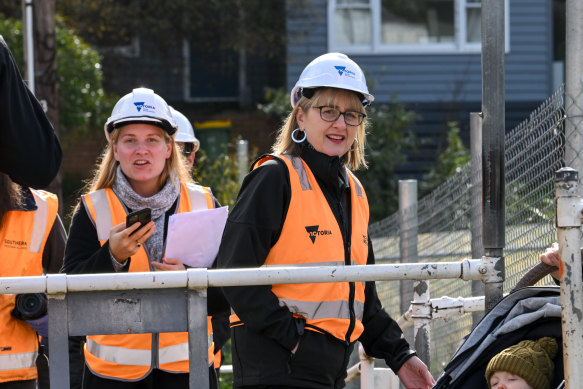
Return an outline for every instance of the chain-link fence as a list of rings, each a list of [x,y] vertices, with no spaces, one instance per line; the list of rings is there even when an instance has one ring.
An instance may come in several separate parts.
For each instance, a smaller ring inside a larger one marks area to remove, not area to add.
[[[529,269],[538,263],[541,252],[557,239],[554,222],[554,174],[563,164],[565,145],[564,124],[565,120],[564,91],[561,87],[523,122],[505,135],[505,231],[506,245],[504,249],[506,273],[504,292],[508,292],[525,273]],[[418,223],[413,228],[417,230],[417,258],[419,262],[459,261],[464,258],[472,258],[472,239],[481,243],[481,236],[476,236],[481,229],[481,189],[481,177],[473,172],[469,162],[459,172],[417,203],[415,209],[403,210],[380,221],[370,226],[370,234],[373,242],[377,263],[395,263],[401,261],[400,235],[402,231],[399,222],[407,212],[417,212]],[[441,372],[457,347],[459,340],[472,329],[472,314],[446,321],[434,320],[431,325],[431,371],[435,375]],[[395,318],[401,315],[402,297],[407,307],[412,297],[412,283],[408,284],[410,293],[400,293],[401,283],[393,282],[377,282],[379,297],[390,314]],[[436,280],[430,284],[431,297],[472,297],[472,283],[459,280]],[[552,283],[551,277],[546,277],[540,284]]]

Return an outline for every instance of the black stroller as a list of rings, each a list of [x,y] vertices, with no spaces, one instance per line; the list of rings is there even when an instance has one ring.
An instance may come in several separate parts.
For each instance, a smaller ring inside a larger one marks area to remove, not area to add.
[[[551,388],[562,388],[563,376],[561,312],[560,291],[558,286],[516,288],[499,302],[491,311],[487,313],[472,331],[464,340],[438,379],[434,389],[488,389],[488,385],[484,376],[487,364],[492,357],[502,350],[523,340],[534,340],[547,336],[556,338],[559,346],[559,350],[555,359],[555,372]]]

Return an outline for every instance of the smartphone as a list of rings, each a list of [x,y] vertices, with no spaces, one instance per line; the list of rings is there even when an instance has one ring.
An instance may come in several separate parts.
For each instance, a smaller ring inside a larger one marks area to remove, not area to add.
[[[145,208],[140,210],[132,212],[126,216],[126,228],[128,228],[137,222],[141,223],[140,227],[135,231],[132,234],[139,230],[149,222],[151,221],[151,208]]]

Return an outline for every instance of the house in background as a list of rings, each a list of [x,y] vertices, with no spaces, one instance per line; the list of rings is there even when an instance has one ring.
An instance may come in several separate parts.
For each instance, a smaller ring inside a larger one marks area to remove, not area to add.
[[[283,88],[290,91],[306,64],[323,53],[334,51],[344,52],[362,66],[376,104],[387,104],[398,100],[420,117],[412,128],[419,142],[418,149],[397,172],[401,178],[418,178],[432,166],[440,149],[445,147],[449,122],[457,121],[464,144],[469,145],[469,112],[481,112],[481,0],[283,0],[268,3],[273,20],[280,20],[277,33],[286,36],[286,42],[271,55],[259,55],[241,50],[202,52],[196,39],[189,40],[179,36],[154,41],[142,30],[126,42],[115,42],[111,46],[95,45],[102,55],[106,90],[122,95],[139,85],[153,88],[194,122],[231,119],[232,125],[231,138],[241,137],[260,153],[268,152],[279,124],[279,119],[266,120],[255,108],[257,103],[263,102],[264,87]],[[506,21],[506,69],[506,129],[512,129],[522,121],[563,82],[564,36],[564,0],[504,0]],[[75,160],[70,165],[81,166]]]
[[[302,2],[304,7],[296,7],[296,1],[288,0],[286,13],[287,47],[287,89],[291,90],[306,64],[322,53],[338,51],[347,54],[363,68],[376,104],[390,103],[395,98],[420,116],[413,129],[420,142],[419,152],[408,157],[408,162],[398,172],[404,177],[417,177],[433,164],[441,143],[445,141],[450,121],[457,121],[467,146],[469,139],[469,112],[481,112],[481,0],[311,0]],[[562,62],[555,63],[557,41],[564,40],[564,24],[554,39],[553,8],[564,9],[564,1],[534,0],[502,0],[505,5],[505,31],[506,129],[511,129],[521,122],[563,82]]]
[[[265,101],[265,87],[283,88],[285,84],[285,45],[263,45],[272,36],[260,33],[266,31],[281,38],[285,33],[285,0],[274,0],[268,4],[252,5],[261,8],[263,13],[276,21],[253,36],[254,40],[246,48],[244,43],[233,41],[223,45],[216,35],[226,36],[225,29],[236,30],[235,26],[216,23],[213,32],[215,40],[200,34],[201,30],[181,28],[174,20],[154,6],[138,15],[121,34],[116,26],[126,18],[125,8],[133,5],[111,3],[107,4],[111,12],[117,12],[116,17],[104,18],[99,15],[93,16],[94,8],[78,3],[64,10],[70,12],[64,16],[77,22],[78,33],[100,53],[105,91],[120,97],[140,86],[151,88],[175,108],[185,114],[193,124],[202,123],[196,130],[203,151],[212,159],[238,138],[249,140],[249,153],[264,153],[269,151],[279,124],[279,118],[268,116],[258,111],[257,103]],[[101,131],[95,131],[78,140],[74,148],[67,151],[63,167],[74,178],[88,176],[105,142]],[[174,8],[190,12],[199,12],[204,18],[222,20],[208,8],[199,9],[195,3],[185,3]],[[186,25],[195,18],[185,13]],[[245,4],[237,4],[238,8],[245,8]],[[93,24],[92,16],[100,21]],[[222,8],[231,6],[226,1]]]

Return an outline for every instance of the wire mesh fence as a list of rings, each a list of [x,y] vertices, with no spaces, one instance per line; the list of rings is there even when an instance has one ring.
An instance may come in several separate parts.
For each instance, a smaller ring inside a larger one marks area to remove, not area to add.
[[[564,165],[565,152],[570,140],[565,141],[565,98],[564,89],[560,88],[519,125],[505,135],[505,246],[504,250],[506,278],[504,284],[504,293],[508,292],[530,268],[538,263],[541,252],[557,239],[554,221],[554,172]],[[378,263],[392,263],[401,262],[402,244],[399,237],[403,232],[399,221],[403,219],[403,214],[417,212],[417,225],[408,228],[416,231],[416,250],[418,262],[458,261],[464,258],[472,258],[472,248],[476,249],[476,242],[481,242],[481,195],[481,177],[473,172],[469,163],[430,194],[419,200],[414,208],[403,210],[371,225],[369,230]],[[458,318],[431,321],[431,370],[434,375],[438,375],[450,359],[463,336],[470,332],[473,324],[473,316],[468,314]],[[378,294],[388,312],[395,318],[402,314],[403,306],[408,306],[412,298],[412,284],[401,292],[402,282],[377,282]],[[469,297],[480,292],[479,284],[458,280],[434,280],[430,284],[431,297]],[[547,277],[538,284],[553,284],[551,277]]]

